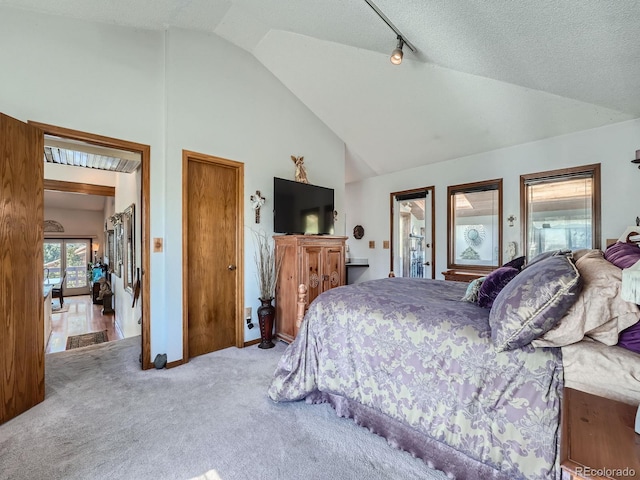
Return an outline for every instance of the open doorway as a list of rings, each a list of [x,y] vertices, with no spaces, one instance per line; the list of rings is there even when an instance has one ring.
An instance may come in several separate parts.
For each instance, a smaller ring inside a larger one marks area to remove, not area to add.
[[[423,188],[390,193],[390,210],[391,214],[390,225],[390,270],[396,277],[427,278],[434,278],[435,249],[434,244],[434,227],[435,223],[433,194],[434,186]]]
[[[132,292],[136,289],[140,299],[138,303],[136,323],[140,323],[138,332],[141,336],[141,360],[143,370],[152,367],[150,356],[149,296],[150,284],[149,279],[145,272],[149,262],[149,175],[150,147],[146,145],[35,122],[29,121],[28,123],[42,130],[46,138],[75,143],[84,147],[91,146],[119,150],[136,154],[140,158],[136,197],[134,203],[138,204],[136,226],[138,243],[136,251],[139,252],[137,260],[136,278],[139,288],[126,290]],[[115,188],[92,183],[65,182],[58,179],[45,179],[44,184],[45,190],[52,190],[87,195],[104,195],[106,189]],[[105,242],[109,228],[108,222],[103,222],[99,232],[92,236],[92,261],[99,254],[100,258],[104,259],[107,246]],[[131,307],[134,299],[126,293],[119,296],[123,306],[127,304]],[[94,167],[100,160],[100,152],[94,152]],[[121,209],[125,209],[127,205],[120,205]],[[97,244],[99,249],[93,250]],[[72,163],[67,165],[80,165]]]

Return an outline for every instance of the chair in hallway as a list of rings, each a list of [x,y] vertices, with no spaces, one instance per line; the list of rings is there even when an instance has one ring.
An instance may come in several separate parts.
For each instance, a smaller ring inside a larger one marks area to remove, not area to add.
[[[64,303],[63,290],[64,285],[67,273],[66,269],[60,283],[53,286],[52,291],[52,299],[57,298],[59,298],[60,303],[60,307],[62,307]]]

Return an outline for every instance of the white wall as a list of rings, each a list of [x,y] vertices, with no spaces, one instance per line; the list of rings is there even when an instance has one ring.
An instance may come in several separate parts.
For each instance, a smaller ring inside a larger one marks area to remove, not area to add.
[[[135,250],[136,266],[141,268],[141,226],[140,217],[141,207],[140,203],[141,181],[141,172],[140,169],[131,174],[121,173],[116,174],[114,208],[115,212],[122,212],[134,203],[135,227]],[[142,303],[142,295],[133,307],[133,296],[131,292],[125,290],[123,277],[126,273],[122,267],[120,277],[112,275],[112,286],[115,302],[115,319],[125,337],[141,334],[141,324],[137,322],[141,319],[142,313],[141,307]]]
[[[98,254],[100,257],[103,246],[103,233],[104,221],[102,211],[78,210],[72,209],[50,208],[45,207],[44,214],[46,220],[54,220],[60,223],[64,228],[64,233],[45,233],[45,237],[50,238],[58,238],[63,237],[67,238],[90,239],[94,242],[98,243],[100,248]],[[89,261],[93,261],[93,251],[90,256]]]
[[[247,225],[255,226],[247,197],[259,189],[267,199],[260,227],[271,233],[272,176],[293,178],[294,168],[289,155],[304,155],[311,183],[336,188],[336,209],[343,215],[344,181],[344,144],[251,55],[216,36],[175,30],[159,32],[96,24],[79,20],[36,14],[0,7],[0,45],[7,47],[0,49],[0,111],[23,121],[32,120],[150,145],[151,236],[164,238],[165,252],[151,254],[150,276],[151,280],[151,341],[152,359],[159,353],[167,353],[169,362],[182,359],[181,198],[181,153],[184,148],[245,163],[245,217]],[[254,279],[252,238],[248,233],[245,237],[245,297],[247,305],[258,306],[258,291]],[[259,337],[258,329],[245,330],[245,342]]]
[[[251,55],[214,35],[171,29],[167,36],[167,117],[168,125],[165,199],[166,222],[176,227],[165,232],[167,292],[181,292],[182,215],[181,162],[183,148],[244,163],[245,235],[245,306],[253,306],[253,319],[256,324],[259,292],[255,276],[253,236],[248,228],[262,229],[269,233],[273,232],[273,176],[294,179],[295,168],[290,155],[304,155],[310,183],[335,189],[336,210],[343,215],[344,181],[344,144],[305,106]],[[261,213],[261,224],[256,226],[248,197],[257,190],[267,199]],[[178,300],[167,305],[169,318],[181,318],[183,308]],[[182,328],[180,323],[172,322],[167,332],[170,338],[181,338]],[[245,342],[259,337],[258,328],[250,330],[245,328]],[[169,360],[180,357],[180,346],[174,343],[169,352]],[[339,219],[337,234],[344,233]]]
[[[435,185],[436,228],[435,233],[436,261],[436,278],[443,278],[441,272],[446,270],[447,233],[446,198],[447,186],[503,177],[503,250],[510,241],[518,242],[518,252],[522,251],[520,232],[519,176],[524,174],[597,163],[601,163],[602,225],[602,246],[607,238],[618,238],[626,226],[634,224],[636,216],[640,215],[640,191],[637,187],[640,181],[640,171],[630,163],[640,145],[640,119],[585,131],[416,168],[348,184],[346,188],[346,198],[350,253],[352,257],[368,257],[370,266],[357,277],[356,281],[387,277],[389,268],[389,250],[382,250],[382,240],[389,240],[389,192]],[[360,223],[365,229],[365,238],[356,241],[351,235],[352,227]],[[506,218],[513,213],[517,218],[514,227],[509,227]],[[368,240],[376,240],[376,249],[368,249]]]

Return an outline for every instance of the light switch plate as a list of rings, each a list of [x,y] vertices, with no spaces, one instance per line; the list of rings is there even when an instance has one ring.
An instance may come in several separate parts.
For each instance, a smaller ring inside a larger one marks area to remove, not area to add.
[[[154,238],[153,241],[153,251],[154,253],[158,253],[163,251],[163,238]]]
[[[370,249],[374,249],[375,247],[375,241],[369,241],[369,247]]]
[[[390,247],[390,242],[388,240],[384,240],[383,243],[383,249],[389,249]]]

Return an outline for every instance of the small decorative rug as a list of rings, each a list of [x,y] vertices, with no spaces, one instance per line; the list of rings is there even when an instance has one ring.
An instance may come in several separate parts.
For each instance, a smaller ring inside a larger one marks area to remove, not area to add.
[[[102,331],[94,332],[91,333],[67,337],[66,350],[84,347],[96,344],[103,343],[108,341],[107,332],[106,330]]]

